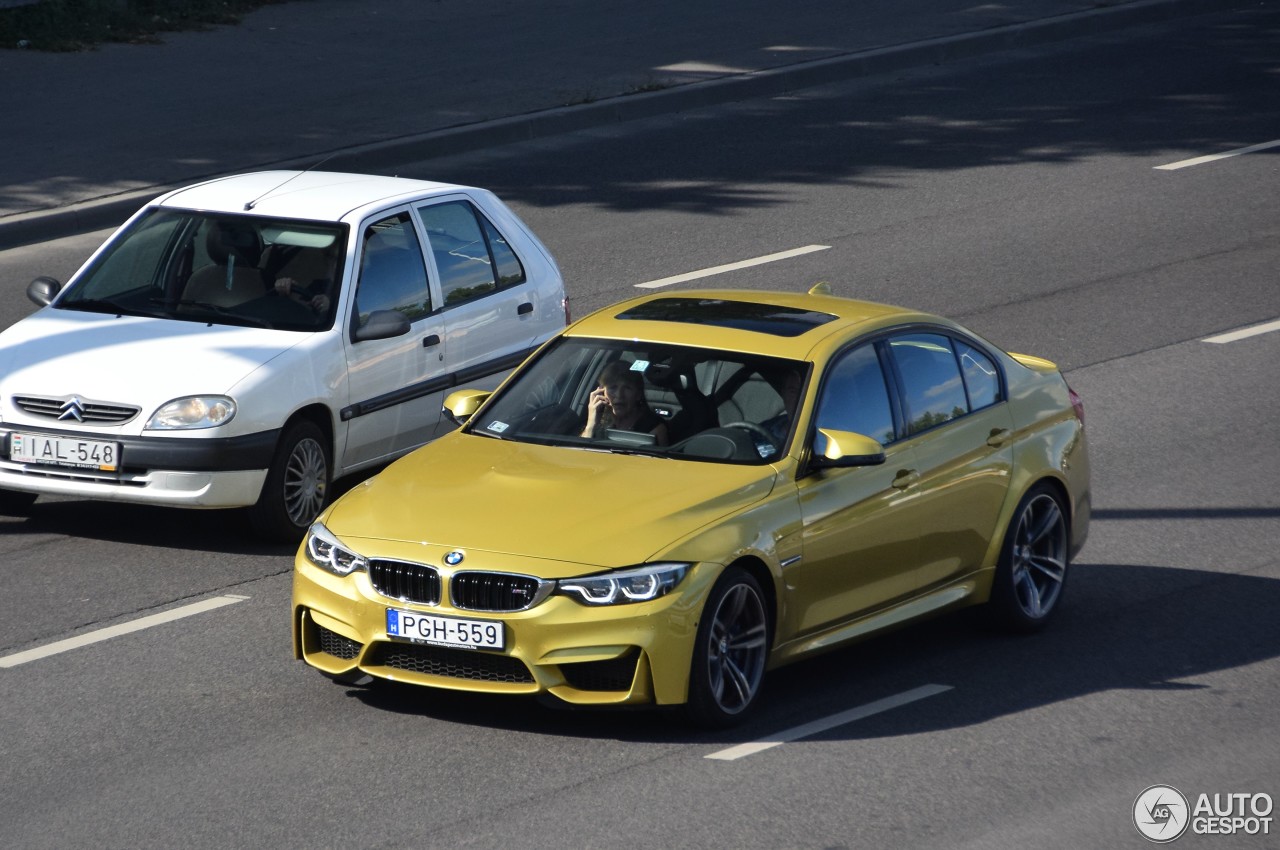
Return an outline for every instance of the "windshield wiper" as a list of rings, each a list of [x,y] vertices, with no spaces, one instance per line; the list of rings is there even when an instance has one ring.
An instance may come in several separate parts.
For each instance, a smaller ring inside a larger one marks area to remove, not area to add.
[[[659,448],[645,448],[620,446],[595,443],[586,445],[567,443],[563,445],[590,451],[623,455],[628,455],[670,459],[670,455],[664,451],[665,447]]]
[[[181,307],[193,307],[210,311],[224,316],[233,315],[226,307],[209,302],[187,299],[172,301],[168,301],[161,299],[152,299],[152,303],[164,305],[169,310]]]
[[[210,312],[234,325],[257,327],[274,330],[275,326],[267,320],[257,317],[245,315],[220,305],[209,302],[187,299],[175,301],[166,301],[162,299],[152,299],[152,303],[163,306],[170,317],[204,321],[209,320],[186,314],[180,317],[176,312],[176,308],[191,307]]]
[[[119,315],[139,315],[136,311],[129,309],[118,303],[107,299],[78,299],[73,301],[57,304],[62,308],[89,312],[112,313]]]

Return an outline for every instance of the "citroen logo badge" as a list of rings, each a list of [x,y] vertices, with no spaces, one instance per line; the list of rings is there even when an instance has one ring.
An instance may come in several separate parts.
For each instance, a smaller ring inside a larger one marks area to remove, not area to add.
[[[465,555],[461,550],[452,550],[444,556],[444,562],[450,566],[455,566],[461,563],[464,559]]]
[[[83,418],[84,410],[82,401],[77,397],[73,396],[61,405],[61,412],[58,418],[60,420],[66,420],[73,419],[79,422],[83,422]]]

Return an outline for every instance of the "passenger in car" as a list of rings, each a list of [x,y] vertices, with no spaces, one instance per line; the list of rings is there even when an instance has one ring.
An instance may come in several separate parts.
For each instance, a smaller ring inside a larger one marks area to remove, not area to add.
[[[664,446],[669,442],[668,425],[649,407],[645,398],[644,381],[641,373],[633,369],[631,363],[619,360],[608,364],[601,372],[597,388],[591,392],[587,407],[587,420],[580,436],[591,438],[605,437],[610,429],[653,434],[657,445]]]

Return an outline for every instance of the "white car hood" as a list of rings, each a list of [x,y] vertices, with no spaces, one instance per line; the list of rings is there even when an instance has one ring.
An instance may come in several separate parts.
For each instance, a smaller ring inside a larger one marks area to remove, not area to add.
[[[162,404],[177,397],[200,394],[226,394],[250,373],[307,338],[306,334],[272,330],[45,308],[0,333],[0,394],[3,398],[5,420],[15,417],[10,398],[15,394],[53,397],[78,396],[83,400],[137,405],[144,419]]]

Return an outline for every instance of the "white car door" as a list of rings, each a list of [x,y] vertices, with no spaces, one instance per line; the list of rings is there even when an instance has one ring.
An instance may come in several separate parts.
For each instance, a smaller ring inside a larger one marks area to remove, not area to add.
[[[344,468],[349,469],[391,457],[433,439],[444,397],[452,383],[444,361],[444,324],[433,298],[422,247],[408,208],[379,215],[363,225],[353,266],[356,277],[352,321],[346,336],[349,400],[339,413],[348,426]],[[396,318],[396,312],[407,321],[409,330],[380,338],[375,328]]]
[[[432,263],[442,297],[441,313],[444,323],[444,356],[448,371],[457,387],[492,389],[539,344],[564,326],[563,292],[557,269],[549,269],[541,250],[523,240],[523,230],[512,220],[506,220],[502,207],[486,211],[477,200],[461,194],[436,199],[415,207],[431,249]],[[501,228],[492,219],[501,221]]]

